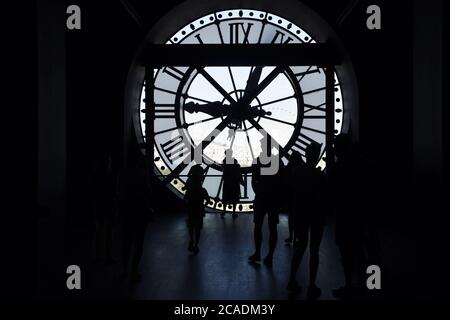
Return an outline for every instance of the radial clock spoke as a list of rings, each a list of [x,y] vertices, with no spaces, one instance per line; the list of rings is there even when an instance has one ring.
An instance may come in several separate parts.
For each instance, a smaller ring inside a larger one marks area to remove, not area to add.
[[[257,121],[252,118],[246,119],[256,128],[261,131],[265,131],[264,132],[267,136],[269,138],[273,141],[274,141],[279,145],[281,145],[278,141],[271,136]]]
[[[286,96],[286,97],[274,100],[260,104],[259,107],[267,106],[268,105],[273,104],[284,101],[294,98],[295,98],[295,95],[290,95],[292,96]]]
[[[226,90],[221,86],[217,82],[209,73],[204,70],[204,68],[198,67],[197,70],[210,84],[214,86],[214,88],[222,94],[224,98],[228,100],[231,104],[235,104],[236,102]]]
[[[215,102],[213,101],[212,101],[204,99],[189,95],[186,94],[185,97],[186,99],[190,99],[205,103],[207,104]]]
[[[322,104],[315,106],[307,104],[304,104],[304,107],[307,108],[309,109],[307,110],[305,110],[304,113],[305,114],[313,110],[321,111],[326,112],[326,103],[322,103]]]
[[[227,66],[230,77],[233,87],[237,101],[239,99],[238,92],[236,85],[236,84],[232,71],[231,67]]]
[[[292,123],[285,121],[275,118],[270,117],[265,115],[261,115],[261,117],[269,120],[278,122],[284,124],[292,126],[294,126],[297,124],[293,123]]]
[[[195,121],[196,122],[186,123],[187,128],[188,127],[189,127],[200,124],[204,123],[217,119],[221,118],[220,114],[219,116],[215,116],[201,120]]]
[[[248,128],[245,122],[246,121],[243,121],[243,125],[245,130],[247,141],[249,146],[250,152],[252,156],[252,159],[256,159],[255,158],[253,150],[250,140],[250,138],[248,132]]]

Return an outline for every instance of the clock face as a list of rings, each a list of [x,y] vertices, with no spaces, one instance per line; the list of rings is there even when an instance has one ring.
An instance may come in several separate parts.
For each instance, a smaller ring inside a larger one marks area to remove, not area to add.
[[[321,156],[317,166],[325,170],[325,118],[326,114],[325,95],[325,71],[317,66],[294,66],[283,68],[275,66],[211,67],[168,66],[154,71],[155,132],[154,155],[155,172],[179,195],[183,197],[188,173],[191,167],[199,162],[206,171],[204,185],[210,197],[207,207],[214,210],[233,210],[231,206],[224,207],[222,201],[223,167],[226,151],[231,149],[233,157],[240,165],[242,174],[240,200],[236,207],[237,212],[252,212],[254,193],[251,186],[251,166],[262,153],[262,140],[269,137],[275,146],[271,153],[279,155],[285,165],[289,162],[289,157],[295,150],[303,155],[308,144],[316,142],[322,145]],[[179,44],[249,44],[316,43],[306,30],[283,18],[268,12],[238,9],[214,12],[189,23],[166,41],[166,45]],[[335,73],[335,135],[339,134],[342,127],[344,104],[340,82]],[[141,110],[145,109],[144,96],[145,82],[141,96]],[[144,116],[141,116],[141,132],[145,132]],[[201,147],[202,153],[194,153]]]

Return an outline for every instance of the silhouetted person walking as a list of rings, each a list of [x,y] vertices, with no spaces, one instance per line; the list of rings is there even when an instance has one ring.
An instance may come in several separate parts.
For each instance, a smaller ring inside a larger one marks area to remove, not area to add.
[[[316,167],[320,157],[321,145],[316,143],[312,143],[306,149],[306,166],[298,165],[293,171],[293,179],[298,182],[293,191],[297,199],[293,202],[294,218],[294,227],[295,233],[299,240],[299,244],[295,249],[291,265],[290,276],[287,289],[294,292],[300,291],[300,287],[296,280],[296,274],[307,246],[309,235],[310,241],[310,253],[308,298],[315,299],[320,296],[321,290],[315,285],[319,264],[319,251],[325,223],[323,203],[324,199],[325,185],[325,177],[322,171]]]
[[[138,155],[136,159],[131,160],[127,168],[123,171],[119,177],[118,185],[120,197],[120,211],[122,219],[123,233],[123,277],[127,277],[129,264],[131,259],[131,270],[132,280],[136,282],[140,281],[139,264],[143,254],[143,247],[147,225],[153,210],[150,208],[150,189],[149,178],[144,155]]]
[[[205,200],[208,201],[208,194],[205,188],[203,188],[204,172],[203,168],[199,165],[194,165],[191,169],[188,175],[188,179],[186,183],[186,190],[185,199],[187,207],[188,217],[188,225],[190,238],[189,243],[188,250],[196,254],[199,252],[199,243],[201,231],[203,227],[204,210]]]
[[[224,217],[226,208],[228,205],[232,205],[233,209],[233,216],[234,218],[238,217],[236,210],[237,203],[239,203],[240,195],[240,185],[241,177],[240,166],[237,161],[237,160],[232,157],[232,153],[231,149],[226,151],[224,162],[223,181],[223,195],[222,199],[224,204],[224,209],[221,213],[221,216]]]
[[[273,262],[273,256],[277,242],[277,226],[279,221],[280,196],[282,180],[282,162],[280,162],[279,167],[276,174],[265,174],[261,172],[263,167],[260,163],[254,165],[252,169],[252,186],[255,193],[254,206],[254,231],[255,253],[248,258],[250,262],[261,262],[262,227],[265,215],[268,214],[269,238],[269,251],[263,261],[266,266],[271,267]]]

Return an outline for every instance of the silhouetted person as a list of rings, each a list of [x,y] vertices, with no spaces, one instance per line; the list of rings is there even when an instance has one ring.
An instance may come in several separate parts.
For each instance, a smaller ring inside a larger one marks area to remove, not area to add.
[[[204,204],[208,199],[208,194],[205,188],[203,188],[204,172],[203,168],[199,165],[196,165],[191,168],[188,175],[188,179],[186,183],[186,191],[184,199],[185,199],[187,207],[189,235],[190,238],[189,243],[188,250],[196,254],[199,252],[199,243],[201,231],[203,227],[204,209]]]
[[[232,158],[232,150],[227,150],[226,155],[224,160],[223,183],[223,195],[222,200],[224,204],[224,209],[221,213],[222,218],[225,214],[225,210],[228,205],[232,205],[233,209],[233,216],[235,219],[238,215],[236,212],[236,207],[239,202],[240,198],[240,185],[241,177],[240,166],[236,159]]]
[[[384,187],[380,185],[380,173],[377,165],[372,159],[368,157],[367,152],[359,142],[354,142],[351,146],[351,152],[355,160],[358,164],[356,167],[358,171],[355,183],[356,182],[358,186],[356,193],[357,199],[357,208],[355,213],[358,217],[359,225],[361,229],[362,245],[364,252],[363,260],[364,268],[374,264],[380,266],[381,262],[380,244],[379,241],[376,221],[378,221],[378,211],[385,209],[379,207],[379,190]],[[366,276],[364,273],[361,281],[365,280]]]
[[[131,275],[133,281],[140,281],[139,264],[142,257],[145,234],[150,215],[153,211],[150,206],[150,186],[148,173],[144,155],[138,155],[136,159],[131,159],[127,168],[120,174],[118,184],[120,198],[120,211],[122,219],[123,233],[123,272],[122,277],[128,276],[128,267],[131,259]]]
[[[262,173],[263,166],[258,163],[252,167],[252,186],[255,193],[254,206],[254,231],[255,253],[248,258],[250,262],[261,262],[262,228],[265,215],[268,214],[269,238],[269,251],[263,261],[266,266],[271,267],[273,262],[273,256],[277,242],[277,226],[279,222],[280,196],[282,181],[282,174],[283,170],[281,160],[279,163],[279,167],[276,174],[266,174]]]
[[[340,252],[345,279],[345,286],[332,291],[334,295],[339,298],[343,298],[350,297],[359,285],[354,283],[361,279],[363,272],[363,229],[362,218],[367,205],[360,201],[364,196],[366,191],[363,186],[364,176],[363,166],[360,155],[353,150],[349,136],[345,134],[341,134],[335,138],[334,147],[337,160],[332,169],[330,175],[333,193],[336,198],[333,202],[335,208],[336,222],[335,226],[336,234],[336,242]],[[344,202],[343,199],[349,199]]]
[[[112,167],[112,158],[108,153],[104,152],[97,155],[93,165],[91,173],[90,189],[94,215],[94,233],[93,238],[94,260],[100,260],[103,252],[107,263],[111,263],[115,262],[112,253],[113,227],[116,211],[116,177]]]
[[[288,223],[289,237],[284,241],[288,244],[293,243],[294,245],[298,245],[298,239],[295,234],[294,225],[294,214],[295,210],[294,205],[297,199],[297,194],[294,192],[296,185],[298,182],[293,178],[295,173],[299,167],[303,167],[304,163],[300,153],[298,152],[293,152],[290,157],[289,162],[284,171],[283,178],[283,187],[284,191],[285,199],[287,203],[288,217]]]
[[[325,177],[322,171],[316,167],[320,157],[321,145],[316,143],[312,143],[306,149],[306,166],[298,165],[293,171],[293,178],[297,183],[293,191],[297,199],[293,202],[294,218],[294,227],[295,233],[299,240],[298,246],[295,249],[291,265],[290,276],[287,289],[294,292],[301,291],[296,279],[296,274],[307,246],[308,244],[308,235],[310,240],[310,253],[308,298],[314,299],[320,296],[321,290],[315,285],[319,264],[319,251],[325,223],[323,203],[324,199],[325,183]]]

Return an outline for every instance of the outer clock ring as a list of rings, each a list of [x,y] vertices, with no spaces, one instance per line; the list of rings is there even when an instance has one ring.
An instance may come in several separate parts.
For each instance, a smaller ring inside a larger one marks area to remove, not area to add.
[[[143,49],[146,43],[163,43],[184,26],[198,18],[212,12],[239,8],[253,10],[259,10],[269,12],[289,20],[303,28],[318,42],[330,41],[338,50],[343,60],[342,64],[335,67],[343,90],[342,94],[346,101],[345,106],[341,132],[348,132],[351,122],[352,128],[352,135],[357,138],[358,134],[358,93],[355,75],[350,61],[338,37],[328,25],[315,13],[307,7],[295,0],[280,0],[275,3],[271,0],[219,0],[215,1],[199,0],[188,0],[173,9],[168,13],[151,29],[138,52],[132,64],[127,81],[127,86],[125,102],[126,108],[125,127],[124,131],[126,136],[130,131],[127,127],[133,118],[135,124],[139,124],[139,112],[135,111],[140,99],[140,86],[144,79],[143,54]],[[135,125],[136,134],[139,140],[141,136],[140,126]]]

